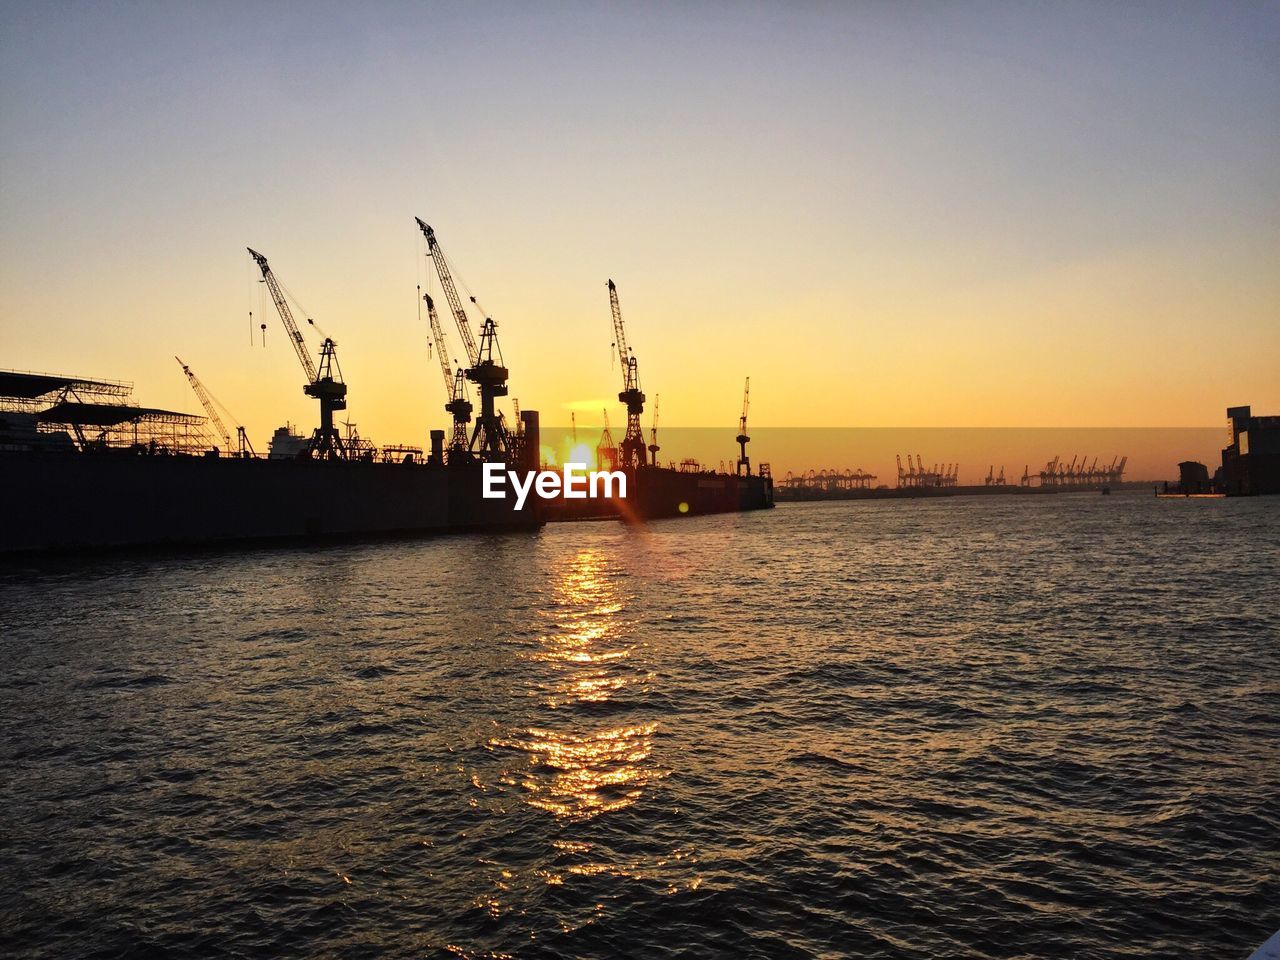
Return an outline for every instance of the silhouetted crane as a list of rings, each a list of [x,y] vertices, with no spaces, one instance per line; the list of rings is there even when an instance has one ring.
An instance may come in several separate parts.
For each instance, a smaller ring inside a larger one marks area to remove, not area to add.
[[[650,435],[650,442],[647,449],[650,455],[650,462],[655,468],[658,464],[658,453],[660,449],[657,440],[657,431],[659,419],[659,415],[660,395],[655,395],[655,403],[653,413],[653,418]]]
[[[607,411],[607,409],[602,411],[603,417],[603,427],[601,437],[597,449],[597,462],[601,469],[614,470],[618,465],[619,452],[612,438]]]
[[[465,346],[470,366],[465,372],[466,378],[478,386],[481,400],[481,410],[472,433],[469,448],[472,454],[484,460],[502,461],[510,459],[512,447],[504,419],[496,409],[495,400],[508,394],[508,371],[503,362],[497,341],[496,322],[488,316],[483,320],[480,342],[477,347],[466,313],[456,289],[449,266],[431,227],[419,218],[415,218],[426,239],[428,249]]]
[[[627,424],[620,450],[620,461],[625,468],[635,468],[645,464],[646,460],[643,433],[640,420],[644,407],[645,396],[639,386],[637,360],[628,346],[616,287],[610,278],[607,283],[615,337],[614,345],[621,365],[623,380],[623,389],[617,397],[627,407]]]
[[[249,248],[249,252],[259,267],[284,325],[308,379],[304,392],[320,402],[320,423],[307,448],[308,455],[328,459],[345,457],[345,445],[334,424],[334,412],[346,409],[347,387],[343,381],[336,357],[336,342],[325,336],[321,344],[319,369],[313,362],[282,289],[265,256]]]
[[[224,422],[218,411],[219,407],[235,421],[234,415],[210,393],[192,370],[175,355],[175,360],[179,363],[193,390],[204,408],[211,423],[226,445],[226,450],[230,451],[232,440]],[[240,456],[251,456],[255,454],[244,427],[237,423],[236,429]]]
[[[740,447],[740,455],[737,465],[737,475],[751,475],[750,462],[746,452],[746,444],[751,439],[747,434],[747,427],[749,404],[749,386],[750,380],[749,375],[745,381],[743,406],[740,418],[740,430],[738,435],[735,439]]]
[[[448,450],[450,459],[465,457],[468,453],[468,427],[472,414],[472,405],[466,395],[466,383],[464,371],[460,366],[456,372],[451,368],[447,353],[447,343],[431,296],[424,293],[423,298],[427,305],[429,322],[435,350],[440,362],[447,399],[444,409],[451,415],[453,426]]]

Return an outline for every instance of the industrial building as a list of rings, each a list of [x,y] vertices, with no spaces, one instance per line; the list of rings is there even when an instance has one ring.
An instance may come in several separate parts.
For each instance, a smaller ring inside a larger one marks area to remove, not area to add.
[[[1228,496],[1245,496],[1280,493],[1280,416],[1252,416],[1250,405],[1227,408],[1229,444],[1222,452],[1222,473],[1225,490]]]

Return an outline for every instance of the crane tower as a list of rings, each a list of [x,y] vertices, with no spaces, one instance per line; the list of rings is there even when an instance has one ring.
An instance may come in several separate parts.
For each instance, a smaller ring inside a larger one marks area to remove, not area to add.
[[[234,415],[211,394],[191,369],[180,358],[175,356],[197,397],[206,411],[211,424],[226,444],[230,453],[231,438],[224,422],[218,411],[219,407],[234,420]],[[245,428],[237,423],[236,430],[239,444],[238,455],[243,457],[256,455],[249,440]]]
[[[625,434],[619,449],[621,466],[632,469],[644,465],[647,460],[641,418],[644,408],[645,396],[639,386],[637,360],[628,347],[616,287],[610,278],[607,282],[615,336],[615,346],[619,357],[623,378],[623,389],[617,397],[627,407],[627,424]]]
[[[346,409],[347,387],[342,378],[336,355],[336,342],[328,337],[324,338],[320,351],[320,363],[317,369],[294,319],[286,297],[265,256],[248,247],[250,254],[258,265],[308,380],[303,393],[318,400],[320,405],[320,423],[307,448],[308,455],[323,459],[340,459],[346,456],[345,444],[334,423],[334,412]]]
[[[740,444],[740,456],[736,466],[738,475],[751,475],[750,463],[746,450],[746,445],[750,438],[747,434],[747,424],[749,404],[749,386],[750,380],[748,376],[745,381],[743,406],[740,421],[740,434],[734,439]]]
[[[465,347],[469,364],[465,372],[466,379],[477,385],[480,393],[481,410],[470,439],[469,448],[471,454],[483,460],[502,461],[510,459],[514,450],[504,421],[496,407],[495,400],[508,394],[508,370],[503,363],[497,340],[496,323],[490,317],[484,320],[478,346],[445,257],[432,228],[420,218],[414,218],[426,239],[428,250]]]
[[[651,464],[656,467],[658,464],[658,454],[660,450],[657,437],[657,433],[659,418],[659,414],[660,396],[655,395],[655,401],[652,425],[650,435],[650,442],[647,449],[650,455]]]
[[[456,458],[465,458],[468,454],[468,425],[471,420],[473,407],[466,395],[466,382],[464,372],[460,365],[456,372],[451,368],[447,353],[447,343],[431,296],[424,293],[423,298],[427,305],[429,322],[435,349],[439,359],[444,380],[447,401],[444,408],[451,415],[453,427],[449,445],[449,455],[452,462]]]

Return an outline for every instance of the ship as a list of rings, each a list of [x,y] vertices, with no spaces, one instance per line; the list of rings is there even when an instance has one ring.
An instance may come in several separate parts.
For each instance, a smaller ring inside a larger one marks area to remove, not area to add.
[[[597,464],[605,470],[616,471],[627,477],[627,496],[599,500],[555,498],[547,504],[548,517],[553,520],[617,519],[626,522],[770,509],[774,506],[774,489],[770,466],[762,463],[754,472],[747,451],[747,427],[750,399],[750,377],[745,380],[742,410],[735,439],[740,452],[733,472],[709,469],[690,457],[663,467],[658,460],[658,401],[655,397],[652,424],[647,445],[641,423],[647,395],[641,390],[637,357],[629,346],[616,283],[610,278],[606,282],[612,322],[613,348],[621,370],[622,389],[617,395],[627,414],[626,430],[620,443],[614,444],[607,410],[602,411],[603,425],[595,456]]]
[[[445,460],[442,431],[434,431],[432,453],[425,458],[397,447],[379,457],[317,458],[284,427],[273,440],[273,457],[234,453],[205,443],[205,417],[133,404],[125,382],[0,370],[0,474],[5,480],[0,506],[0,554],[116,548],[331,540],[364,537],[397,537],[469,532],[537,530],[546,520],[539,503],[517,510],[511,498],[483,498],[480,461],[471,459]],[[536,411],[524,412],[536,425]]]
[[[630,523],[664,519],[769,509],[774,506],[773,484],[767,465],[754,474],[738,474],[707,469],[693,461],[687,461],[680,466],[660,466],[648,464],[618,470],[626,479],[626,495],[601,498],[566,499],[561,495],[545,502],[543,508],[548,522],[595,520],[614,520]]]
[[[323,340],[314,356],[293,313],[292,300],[264,255],[249,247],[305,376],[303,394],[318,402],[318,425],[308,437],[287,424],[274,432],[265,456],[256,453],[245,430],[184,361],[176,357],[206,416],[137,405],[132,399],[132,384],[117,380],[0,370],[0,467],[6,483],[0,503],[0,555],[58,550],[426,535],[461,532],[537,530],[549,520],[579,518],[540,496],[527,502],[508,485],[495,495],[486,480],[490,467],[531,483],[543,466],[538,411],[515,408],[511,423],[497,405],[508,393],[508,371],[499,348],[496,321],[485,315],[477,336],[432,227],[416,219],[461,341],[464,361],[456,365],[431,295],[424,293],[433,351],[440,363],[453,431],[431,430],[429,454],[414,446],[375,446],[338,417],[349,401],[335,343],[307,316],[306,322]],[[648,459],[639,424],[644,398],[638,387],[635,358],[626,349],[613,281],[608,282],[624,372],[629,432],[611,462],[631,478],[627,497],[593,499],[589,509],[622,519],[637,520],[772,507],[772,480],[766,466],[753,474],[746,456],[746,396],[737,439],[742,450],[736,474],[657,464],[656,419]]]
[[[772,478],[766,467],[757,473],[740,474],[702,469],[682,469],[649,465],[640,467],[633,472],[634,488],[627,501],[618,504],[621,519],[649,519],[768,509],[774,506]]]

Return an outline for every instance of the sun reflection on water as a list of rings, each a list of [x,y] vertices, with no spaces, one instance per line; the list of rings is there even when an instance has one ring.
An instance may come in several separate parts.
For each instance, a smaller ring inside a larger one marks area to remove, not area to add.
[[[617,727],[581,736],[543,729],[529,729],[512,738],[494,741],[494,745],[521,750],[530,755],[530,765],[525,771],[508,773],[503,782],[523,789],[530,805],[567,817],[593,816],[630,805],[643,793],[644,786],[658,774],[644,764],[652,753],[652,737],[657,725],[651,724]]]
[[[600,550],[583,549],[570,559],[554,582],[551,603],[543,615],[549,621],[529,659],[545,665],[548,675],[538,686],[549,720],[490,740],[490,748],[516,750],[526,755],[527,763],[522,769],[507,768],[502,777],[503,785],[520,790],[528,804],[566,818],[591,817],[631,805],[642,795],[647,784],[666,775],[651,762],[656,723],[631,721],[603,726],[589,721],[611,706],[620,707],[628,686],[649,680],[628,662],[634,648],[623,613],[624,602],[604,554]]]

